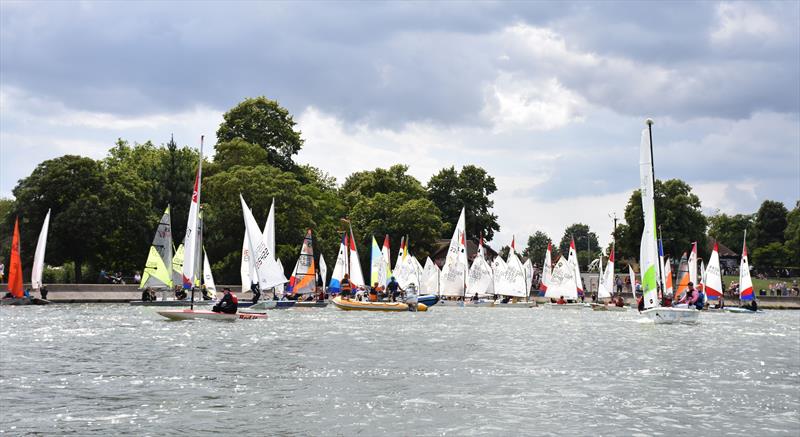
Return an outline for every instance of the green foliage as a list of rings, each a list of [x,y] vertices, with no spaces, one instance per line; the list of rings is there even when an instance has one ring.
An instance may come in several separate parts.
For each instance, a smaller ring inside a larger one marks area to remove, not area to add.
[[[541,231],[536,231],[534,234],[528,237],[527,245],[523,251],[523,256],[530,258],[532,263],[539,265],[543,265],[545,255],[548,245],[552,243],[551,238]]]
[[[505,260],[507,260],[511,250],[510,246],[506,245],[507,246],[502,246],[499,252],[498,251],[499,256],[503,258]]]
[[[238,283],[244,227],[244,223],[239,197],[241,193],[261,227],[265,223],[273,197],[276,205],[276,252],[288,271],[294,266],[306,229],[314,229],[316,251],[322,250],[330,266],[338,249],[339,219],[345,212],[334,191],[319,189],[324,183],[302,184],[294,174],[265,164],[254,166],[237,165],[218,172],[205,178],[203,200],[205,223],[204,243],[220,282]]]
[[[15,206],[14,204],[14,200],[5,198],[0,198],[0,223],[2,223],[4,227],[3,232],[0,232],[0,262],[6,263],[6,254],[10,253],[12,235],[13,231],[7,232],[6,229],[12,229],[6,227],[10,222],[13,227],[13,219],[9,217],[13,214]]]
[[[708,217],[709,228],[708,235],[733,250],[740,251],[744,235],[744,231],[747,230],[748,234],[752,236],[753,228],[754,214],[738,214],[730,216],[723,213]]]
[[[767,200],[762,203],[756,215],[756,219],[754,228],[754,242],[757,247],[765,246],[771,243],[776,242],[783,243],[785,237],[784,232],[787,226],[787,219],[788,211],[782,202]]]
[[[597,235],[593,232],[591,232],[589,226],[581,223],[575,223],[566,228],[559,245],[559,250],[564,257],[568,255],[571,241],[574,237],[576,249],[576,254],[578,257],[578,264],[583,268],[588,265],[596,256],[600,251]]]
[[[71,155],[66,156],[41,162],[28,178],[21,179],[13,191],[16,201],[14,211],[6,223],[9,228],[13,225],[14,215],[24,219],[21,229],[21,247],[23,266],[30,265],[40,229],[48,209],[52,209],[46,262],[57,265],[69,261],[75,261],[75,280],[81,281],[81,263],[97,261],[106,236],[114,224],[108,206],[112,201],[109,197],[108,182],[101,165],[93,159]]]
[[[410,241],[409,250],[419,258],[425,257],[435,241],[440,235],[444,226],[439,209],[427,198],[427,194],[421,183],[412,176],[406,174],[408,167],[404,165],[394,165],[388,169],[379,168],[372,171],[356,172],[347,178],[340,191],[345,204],[350,205],[350,218],[355,231],[363,269],[369,265],[369,249],[373,235],[380,241],[385,234],[389,236],[398,249],[401,236],[408,236]]]
[[[788,266],[792,256],[792,252],[780,242],[773,242],[763,246],[757,247],[753,252],[752,257],[753,261],[753,265],[756,269],[773,268],[779,268]]]
[[[266,150],[257,145],[252,144],[240,138],[235,138],[226,142],[217,143],[215,147],[216,153],[211,173],[215,173],[217,169],[227,169],[236,166],[254,166],[268,164],[268,154]]]
[[[700,200],[692,191],[691,186],[679,179],[672,179],[666,181],[656,180],[654,186],[656,216],[657,224],[661,227],[664,245],[665,255],[679,258],[682,253],[690,249],[692,242],[697,241],[701,256],[707,255],[701,252],[705,250],[707,219],[702,213]],[[632,194],[626,207],[625,214],[626,225],[618,226],[617,232],[618,236],[617,247],[620,258],[625,257],[638,259],[641,236],[644,226],[640,190],[635,190]]]
[[[798,201],[792,211],[787,216],[787,226],[784,233],[785,245],[786,249],[791,252],[791,265],[795,267],[800,267],[800,201]]]
[[[488,197],[498,190],[493,177],[482,168],[472,165],[468,165],[463,167],[460,173],[456,171],[454,167],[445,168],[431,178],[427,185],[429,197],[442,213],[442,218],[447,226],[441,235],[445,238],[450,238],[462,208],[466,206],[466,228],[467,238],[477,238],[483,235],[485,241],[491,241],[495,232],[500,230],[496,215],[490,212],[494,202]]]
[[[262,97],[248,98],[227,112],[223,116],[224,120],[217,132],[218,143],[225,143],[230,142],[237,138],[260,147],[267,152],[268,163],[284,170],[291,170],[294,166],[292,156],[298,153],[304,144],[300,132],[294,129],[296,124],[289,112],[275,101]]]

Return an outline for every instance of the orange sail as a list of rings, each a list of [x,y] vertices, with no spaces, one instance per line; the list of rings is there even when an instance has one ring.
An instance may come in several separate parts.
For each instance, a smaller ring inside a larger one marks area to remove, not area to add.
[[[20,242],[18,218],[16,218],[12,242],[11,255],[9,268],[8,289],[14,298],[22,298],[24,294],[23,291],[23,283],[21,262],[20,253]]]
[[[678,280],[677,289],[674,295],[674,300],[679,300],[682,296],[688,289],[688,284],[690,281],[690,276],[688,263],[687,259],[687,255],[688,254],[684,253],[679,264],[677,275]]]

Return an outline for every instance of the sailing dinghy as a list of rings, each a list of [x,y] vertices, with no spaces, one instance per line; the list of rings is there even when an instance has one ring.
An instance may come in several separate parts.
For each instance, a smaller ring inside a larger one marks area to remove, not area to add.
[[[656,235],[656,216],[654,196],[654,172],[651,135],[652,120],[648,119],[647,123],[648,127],[642,131],[640,146],[640,176],[642,205],[644,216],[644,230],[641,238],[640,255],[641,283],[645,310],[641,313],[656,324],[696,323],[699,315],[696,309],[665,307],[660,306],[660,300],[658,294],[658,281],[661,271]]]

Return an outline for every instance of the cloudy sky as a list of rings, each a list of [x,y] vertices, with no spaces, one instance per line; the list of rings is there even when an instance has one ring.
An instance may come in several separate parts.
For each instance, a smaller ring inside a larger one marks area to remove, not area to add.
[[[499,190],[493,197],[501,226],[495,246],[540,230],[559,240],[567,224],[587,222],[606,243],[610,238],[612,212],[622,215],[630,192],[638,186],[638,145],[644,118],[653,117],[657,178],[683,178],[693,186],[707,212],[753,212],[764,199],[781,200],[791,207],[800,196],[800,2],[556,2],[437,2],[433,3],[231,2],[4,2],[0,2],[0,195],[8,197],[16,183],[43,160],[69,153],[101,158],[117,138],[164,143],[173,132],[180,144],[197,145],[201,133],[213,141],[222,113],[246,97],[263,95],[277,100],[293,114],[307,143],[295,160],[315,165],[342,180],[353,171],[404,163],[424,184],[439,168],[476,163],[496,177]]]

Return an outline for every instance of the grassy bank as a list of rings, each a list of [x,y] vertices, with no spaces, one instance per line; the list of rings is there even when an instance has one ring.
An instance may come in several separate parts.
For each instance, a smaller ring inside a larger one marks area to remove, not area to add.
[[[769,290],[769,285],[781,282],[785,282],[790,289],[794,280],[800,281],[797,277],[789,278],[775,278],[759,279],[755,277],[752,277],[753,287],[756,294],[760,289]],[[723,280],[726,290],[732,282],[739,282],[739,276],[723,276]]]

